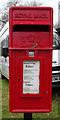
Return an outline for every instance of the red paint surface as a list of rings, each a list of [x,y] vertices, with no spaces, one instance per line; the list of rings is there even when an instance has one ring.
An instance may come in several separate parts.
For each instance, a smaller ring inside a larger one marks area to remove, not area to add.
[[[16,112],[16,113],[20,112],[27,113],[32,112],[30,113],[39,112],[50,112],[51,108],[51,103],[52,95],[51,97],[52,81],[52,56],[53,34],[53,12],[52,8],[44,7],[11,7],[9,13],[9,108],[11,112]],[[23,94],[23,60],[40,60],[40,64],[39,87],[39,94]],[[33,57],[29,57],[29,51],[31,50],[35,52],[35,56]],[[18,80],[19,78],[20,80],[20,81]]]

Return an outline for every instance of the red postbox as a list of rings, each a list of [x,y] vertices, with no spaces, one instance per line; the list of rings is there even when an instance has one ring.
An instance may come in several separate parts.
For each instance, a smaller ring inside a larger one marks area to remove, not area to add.
[[[51,100],[52,78],[52,54],[53,36],[53,12],[52,8],[46,7],[11,7],[9,13],[9,84],[10,88],[9,95],[9,108],[11,112],[15,112],[17,113],[21,112],[25,113],[42,112],[50,112],[51,108]]]

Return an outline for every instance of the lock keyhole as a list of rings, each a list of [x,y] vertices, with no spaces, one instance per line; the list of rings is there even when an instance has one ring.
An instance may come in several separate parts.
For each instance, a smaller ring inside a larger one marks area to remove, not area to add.
[[[20,78],[17,80],[20,81]]]

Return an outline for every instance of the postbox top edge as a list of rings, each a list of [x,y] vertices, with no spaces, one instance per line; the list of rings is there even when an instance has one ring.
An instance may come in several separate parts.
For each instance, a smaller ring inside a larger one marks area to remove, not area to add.
[[[51,7],[42,7],[36,6],[38,7],[34,6],[13,6],[11,7],[10,7],[9,11],[18,10],[53,10],[53,8]]]

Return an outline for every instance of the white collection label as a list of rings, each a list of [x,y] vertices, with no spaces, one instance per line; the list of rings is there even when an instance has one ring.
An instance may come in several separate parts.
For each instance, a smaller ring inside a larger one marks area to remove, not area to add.
[[[40,85],[39,80],[40,66],[40,61],[38,60],[24,60],[23,63],[23,94],[29,93],[34,94],[39,94],[39,83]]]

